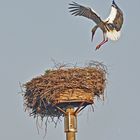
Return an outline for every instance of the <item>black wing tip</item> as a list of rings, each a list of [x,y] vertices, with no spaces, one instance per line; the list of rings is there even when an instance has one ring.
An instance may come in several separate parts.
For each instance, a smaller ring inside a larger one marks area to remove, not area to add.
[[[73,1],[70,3],[69,4],[69,8],[68,6],[69,11],[71,14],[72,15],[77,16],[78,14],[78,12],[79,4]]]
[[[73,1],[72,2],[68,4],[71,6],[71,5],[74,6],[72,5],[77,5],[79,4]]]
[[[112,1],[112,6],[116,8],[118,8],[117,3],[116,5],[115,0]]]
[[[115,1],[113,0],[112,3],[113,4],[115,4]]]
[[[80,6],[79,4],[73,1],[71,2],[73,3],[69,3],[69,5],[68,9],[72,9],[76,8]]]
[[[116,6],[115,0],[112,1],[112,6]]]

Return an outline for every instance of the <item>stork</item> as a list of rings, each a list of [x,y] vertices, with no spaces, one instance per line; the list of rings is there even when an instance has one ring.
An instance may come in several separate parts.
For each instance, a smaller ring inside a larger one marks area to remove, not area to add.
[[[108,39],[113,40],[118,40],[120,37],[120,31],[122,27],[123,21],[123,14],[122,10],[118,7],[114,0],[112,1],[111,10],[111,11],[107,19],[103,20],[100,17],[94,10],[88,7],[83,6],[75,2],[70,3],[68,8],[72,15],[77,16],[82,16],[87,18],[90,19],[96,23],[96,25],[92,28],[91,33],[92,31],[92,36],[91,41],[93,41],[93,38],[96,31],[98,27],[102,30],[103,34],[103,41],[99,43],[100,44],[96,46],[96,50],[100,48],[102,45],[108,41]]]

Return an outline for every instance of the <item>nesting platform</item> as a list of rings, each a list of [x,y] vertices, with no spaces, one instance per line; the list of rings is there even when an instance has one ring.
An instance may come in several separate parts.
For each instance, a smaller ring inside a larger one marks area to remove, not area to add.
[[[82,68],[72,67],[74,68],[64,68],[60,69],[48,70],[44,74],[33,79],[25,84],[24,85],[25,88],[24,101],[25,108],[29,110],[31,115],[35,117],[37,116],[46,117],[59,117],[64,115],[63,112],[58,109],[59,108],[60,108],[65,111],[69,105],[74,106],[72,107],[86,106],[94,103],[94,100],[97,95],[99,97],[104,95],[104,92],[106,84],[106,71],[102,66],[98,65],[99,66],[95,65],[94,66],[90,66]]]

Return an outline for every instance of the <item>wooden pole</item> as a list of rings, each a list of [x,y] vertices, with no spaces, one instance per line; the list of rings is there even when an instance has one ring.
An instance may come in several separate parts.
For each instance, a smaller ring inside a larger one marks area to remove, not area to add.
[[[66,135],[66,140],[76,140],[76,138],[75,134],[77,131],[77,114],[75,112],[73,107],[69,107],[68,109],[67,107],[66,113],[64,119],[64,127]]]

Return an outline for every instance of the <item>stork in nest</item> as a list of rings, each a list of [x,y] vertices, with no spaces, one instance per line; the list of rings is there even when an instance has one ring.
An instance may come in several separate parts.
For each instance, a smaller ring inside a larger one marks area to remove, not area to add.
[[[109,16],[107,19],[103,20],[100,17],[95,11],[88,7],[85,7],[75,2],[70,3],[69,6],[69,11],[70,11],[72,15],[77,16],[82,16],[90,19],[96,23],[96,27],[95,25],[92,29],[92,36],[91,41],[93,41],[94,34],[98,27],[102,30],[103,34],[103,40],[100,44],[96,46],[96,50],[100,48],[102,45],[108,41],[108,39],[113,40],[118,40],[120,36],[120,32],[123,22],[123,14],[122,10],[118,7],[114,0],[112,2],[110,15]]]

